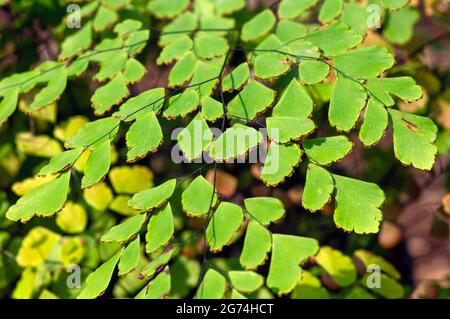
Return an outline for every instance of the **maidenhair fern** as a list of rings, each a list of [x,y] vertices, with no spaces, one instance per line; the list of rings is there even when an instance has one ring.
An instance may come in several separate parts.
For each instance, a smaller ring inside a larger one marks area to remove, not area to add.
[[[429,171],[435,161],[437,128],[431,119],[395,109],[398,100],[414,101],[422,97],[422,90],[411,77],[388,77],[387,71],[396,63],[393,53],[385,47],[364,43],[367,26],[357,15],[366,8],[353,2],[324,0],[317,11],[318,0],[282,0],[278,6],[255,13],[242,25],[237,24],[233,14],[245,6],[245,0],[220,1],[216,0],[150,0],[146,9],[156,23],[146,26],[122,13],[133,6],[132,2],[100,0],[82,5],[82,28],[73,30],[62,42],[58,61],[48,61],[30,71],[12,75],[0,81],[0,123],[5,123],[15,111],[20,97],[28,92],[36,92],[26,111],[31,114],[58,100],[76,77],[90,74],[97,83],[90,99],[94,115],[71,136],[64,139],[65,150],[53,156],[37,174],[53,178],[22,196],[6,213],[8,220],[26,222],[34,218],[59,216],[59,223],[64,223],[60,210],[69,209],[68,194],[84,189],[86,193],[97,187],[106,206],[130,215],[103,234],[99,241],[113,244],[113,253],[87,277],[78,298],[96,298],[106,290],[117,268],[120,276],[136,271],[141,279],[136,298],[160,298],[174,291],[178,274],[171,274],[171,269],[179,267],[197,268],[197,274],[177,297],[185,297],[192,288],[197,298],[252,297],[276,295],[291,293],[293,297],[304,297],[309,285],[313,296],[329,295],[312,272],[303,270],[301,264],[311,263],[312,259],[342,287],[354,286],[352,293],[366,296],[371,294],[358,285],[356,269],[349,257],[327,246],[320,247],[316,239],[272,232],[271,225],[285,218],[285,207],[280,200],[270,197],[253,197],[234,203],[217,192],[216,168],[224,162],[241,160],[258,147],[267,147],[267,157],[261,160],[261,180],[269,187],[280,185],[288,178],[300,179],[299,165],[306,168],[304,190],[299,202],[312,213],[331,203],[336,227],[357,234],[377,233],[383,217],[381,208],[385,200],[383,190],[376,184],[338,174],[329,165],[346,157],[355,145],[348,137],[354,132],[366,147],[377,145],[388,127],[393,127],[393,154],[401,163]],[[214,169],[214,178],[205,179],[197,168],[189,177],[174,178],[130,192],[121,190],[113,205],[102,179],[110,178],[116,158],[115,144],[126,143],[126,162],[133,163],[161,149],[170,134],[165,126],[176,118],[182,118],[185,125],[175,142],[187,161],[192,162],[208,154]],[[154,87],[136,94],[130,84],[142,81],[147,71],[138,55],[151,40],[161,47],[155,61],[159,65],[169,65],[168,88]],[[408,1],[380,1],[384,11],[391,14],[385,30],[386,36],[397,44],[406,41],[393,30],[398,19],[414,20],[414,15],[402,10]],[[317,107],[313,90],[318,84],[329,89],[328,122],[337,132],[324,137],[314,117]],[[243,243],[238,265],[223,267],[215,263],[214,256],[240,239]],[[368,265],[376,257],[383,263],[383,279],[397,285],[398,273],[389,263],[363,250],[354,254]],[[29,232],[19,252],[19,264],[33,266],[32,236]],[[204,244],[201,267],[179,253],[195,244]],[[45,252],[58,243],[53,231],[40,229]],[[187,232],[180,232],[180,217],[193,227]],[[318,23],[307,23],[306,17],[312,12],[318,13]],[[267,128],[268,141],[265,145],[261,127]],[[214,135],[213,126],[221,129],[221,136]],[[268,264],[268,271],[257,272],[263,264]],[[384,297],[400,297],[395,292],[391,295],[381,292]],[[181,199],[181,208],[174,204],[176,198]],[[106,29],[108,36],[96,41]],[[81,184],[74,180],[82,172]],[[200,137],[194,135],[197,128],[203,133]]]

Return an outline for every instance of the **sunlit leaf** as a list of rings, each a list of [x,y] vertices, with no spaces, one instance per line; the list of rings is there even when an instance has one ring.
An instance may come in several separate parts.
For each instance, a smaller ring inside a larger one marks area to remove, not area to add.
[[[226,279],[218,272],[212,269],[208,269],[205,274],[201,283],[197,290],[195,298],[198,299],[220,299],[224,296],[226,289],[227,284],[226,283]]]
[[[243,221],[244,217],[242,209],[238,205],[226,202],[219,203],[219,205],[215,212],[214,212],[206,230],[206,238],[209,245],[211,251],[220,251],[225,245],[229,244],[230,241],[235,232],[239,229]]]
[[[255,16],[249,21],[244,24],[242,28],[241,39],[246,42],[250,41],[254,41],[260,38],[270,32],[270,31],[274,26],[276,21],[276,17],[270,9],[266,9]]]
[[[318,250],[318,244],[315,239],[289,235],[273,234],[273,238],[272,255],[269,272],[267,279],[267,286],[279,295],[287,293],[293,290],[301,278],[302,270],[299,265],[302,262],[306,259],[316,254]]]
[[[393,124],[393,129],[394,149],[395,155],[404,165],[411,165],[419,169],[430,170],[434,163],[437,150],[436,146],[432,144],[436,139],[437,135],[437,127],[431,119],[429,118],[416,115],[391,109],[389,109],[390,118]]]
[[[335,199],[336,200],[334,216],[334,220],[337,226],[349,232],[353,231],[358,234],[371,233],[377,233],[382,219],[382,213],[379,208],[385,200],[384,192],[375,184],[337,175],[333,175],[335,183],[336,194]]]
[[[128,218],[121,223],[111,228],[106,234],[101,237],[101,242],[125,242],[127,241],[139,232],[146,218],[146,214],[139,214]]]
[[[331,195],[334,189],[334,182],[332,177],[330,173],[325,169],[312,163],[310,163],[307,170],[305,186],[302,197],[302,206],[307,209],[311,211],[315,211],[321,209],[326,203],[330,201]]]
[[[142,191],[134,195],[130,201],[129,200],[129,205],[134,208],[149,211],[159,207],[163,206],[172,195],[175,189],[176,183],[176,179],[171,179],[156,187],[151,188],[147,190]]]
[[[275,98],[275,92],[271,89],[258,82],[253,80],[248,83],[243,90],[236,95],[228,104],[228,115],[248,120],[254,120],[258,114],[264,111],[271,106]]]
[[[153,212],[148,224],[146,238],[146,249],[147,253],[150,253],[161,247],[166,245],[172,237],[174,232],[173,216],[171,206],[170,203],[168,203],[156,212]]]
[[[343,158],[352,150],[353,144],[346,136],[340,135],[341,136],[336,136],[320,138],[308,139],[303,141],[302,145],[305,152],[309,158],[322,165],[328,165]]]
[[[247,228],[244,244],[240,258],[241,265],[247,269],[255,269],[266,261],[268,252],[270,252],[272,240],[269,232],[266,228],[255,221],[250,221]]]
[[[214,207],[217,202],[217,196],[214,192],[214,187],[202,176],[200,175],[194,179],[184,191],[182,194],[182,201],[183,211],[190,216],[197,216],[207,214],[209,211],[210,206]]]
[[[268,225],[272,222],[276,222],[283,218],[285,211],[283,204],[280,200],[275,198],[269,197],[256,197],[252,198],[248,198],[244,200],[245,207],[250,216],[256,220],[263,225]]]
[[[162,144],[163,136],[162,129],[154,112],[150,112],[138,118],[130,127],[126,135],[126,140],[128,148],[127,159],[128,162],[133,162],[145,157],[148,153],[153,152]]]
[[[121,255],[123,250],[121,248],[117,253],[88,276],[85,286],[81,292],[76,299],[91,299],[95,298],[104,293],[108,286],[112,276],[117,263]]]
[[[6,217],[15,221],[20,220],[23,222],[31,219],[34,215],[41,216],[51,216],[62,208],[66,200],[69,189],[70,171],[62,174],[55,179],[34,189],[29,193],[19,199],[16,204],[10,207],[6,214]]]
[[[261,172],[261,178],[266,185],[271,186],[275,186],[279,184],[284,181],[287,177],[291,176],[295,168],[301,161],[302,152],[296,144],[288,145],[279,144],[275,143],[271,143],[266,159],[264,166]]]

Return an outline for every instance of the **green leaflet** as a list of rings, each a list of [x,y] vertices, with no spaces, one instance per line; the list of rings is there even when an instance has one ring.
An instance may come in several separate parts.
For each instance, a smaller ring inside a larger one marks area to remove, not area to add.
[[[143,267],[142,272],[141,270],[140,276],[141,276],[146,279],[151,279],[161,267],[167,264],[175,254],[175,248],[172,246],[170,246],[167,248],[160,254],[149,263]]]
[[[206,120],[214,122],[215,121],[220,118],[224,116],[224,107],[221,102],[218,101],[208,96],[203,96],[201,102],[201,112]]]
[[[261,172],[261,178],[264,183],[268,186],[275,186],[281,183],[288,177],[292,174],[296,166],[300,163],[301,159],[302,153],[300,149],[296,144],[286,145],[274,143],[271,143],[264,166]]]
[[[357,279],[357,275],[356,268],[351,258],[341,253],[340,251],[328,246],[324,246],[320,248],[319,252],[316,257],[317,263],[328,273],[329,273],[340,287],[345,287],[350,285],[354,283]]]
[[[180,31],[193,30],[197,27],[197,18],[195,14],[191,12],[185,12],[173,20],[169,23],[163,28],[163,32],[167,33],[171,32],[173,34],[167,34],[159,36],[158,44],[161,46],[165,46],[170,43],[174,42],[180,38],[184,37],[185,33]]]
[[[388,109],[393,126],[394,151],[396,158],[406,165],[411,165],[419,169],[426,170],[430,170],[434,163],[437,151],[437,147],[433,144],[437,136],[437,127],[430,118],[420,116],[391,109]]]
[[[176,179],[171,179],[156,187],[151,188],[140,192],[134,195],[129,202],[129,206],[135,209],[142,210],[150,211],[156,208],[162,207],[168,200],[172,195],[175,189],[176,185]]]
[[[338,16],[339,16],[343,9],[344,1],[342,0],[325,0],[320,9],[319,16],[319,21],[323,24],[330,22],[332,20]]]
[[[252,198],[248,198],[244,200],[245,207],[251,218],[255,219],[263,225],[267,226],[272,222],[276,222],[280,220],[285,214],[285,210],[282,203],[279,199],[270,197],[256,197]]]
[[[0,103],[0,128],[14,112],[16,109],[18,100],[19,90],[18,88],[15,88],[6,93]]]
[[[224,77],[222,83],[222,87],[223,91],[226,91],[239,90],[246,84],[249,79],[250,75],[250,71],[249,66],[247,62],[243,62],[245,63],[242,63],[234,69],[231,73]]]
[[[341,159],[347,155],[351,151],[353,144],[346,136],[340,135],[341,136],[336,136],[320,138],[309,139],[302,142],[303,149],[310,159],[322,165],[328,165]]]
[[[199,103],[199,95],[197,91],[192,89],[190,89],[174,96],[169,99],[167,108],[164,110],[163,114],[167,119],[171,119],[175,118],[179,116],[183,117],[192,112],[198,107]]]
[[[149,283],[149,285],[144,288],[135,298],[138,299],[158,299],[163,298],[170,292],[171,288],[171,281],[170,279],[171,277],[168,265]]]
[[[387,106],[392,106],[396,103],[392,97],[395,96],[404,100],[410,102],[420,99],[422,96],[422,90],[420,86],[416,84],[413,78],[404,76],[406,77],[384,78],[380,78],[372,79],[368,80],[367,85],[368,88],[372,93],[377,101]]]
[[[180,149],[183,153],[184,157],[191,161],[201,156],[203,152],[210,146],[214,138],[213,134],[208,125],[203,117],[200,111],[194,118],[179,134],[177,138]]]
[[[231,117],[236,117],[251,120],[255,119],[258,114],[264,111],[271,106],[275,98],[275,92],[271,89],[256,81],[252,80],[247,84],[245,88],[241,91],[229,102],[228,107],[228,115]]]
[[[101,181],[108,172],[110,168],[111,160],[111,147],[109,139],[103,139],[97,143],[92,146],[90,155],[85,167],[84,171],[84,175],[82,179],[81,188],[86,188],[91,186]]]
[[[29,220],[34,216],[51,216],[61,209],[66,201],[69,188],[70,176],[70,171],[68,171],[49,182],[42,185],[34,189],[19,199],[16,204],[10,207],[6,213],[6,217],[11,220],[24,222]]]
[[[311,238],[278,234],[273,234],[272,257],[270,265],[269,272],[266,283],[269,288],[279,295],[285,294],[293,290],[301,278],[302,271],[299,265],[302,262],[306,259],[316,254],[319,248],[317,241]]]
[[[125,52],[118,52],[109,59],[102,59],[100,62],[100,69],[93,78],[101,82],[112,78],[119,73],[123,69],[126,62],[128,58],[128,54]]]
[[[300,2],[296,0],[283,0],[280,4],[279,6],[278,13],[281,18],[294,19],[296,18],[302,13],[311,7],[315,5],[318,1],[316,0],[305,0]]]
[[[10,94],[13,89],[18,87],[20,93],[29,92],[37,83],[37,77],[41,74],[40,72],[42,71],[37,68],[30,71],[25,72],[11,75],[11,76],[5,78],[0,81],[0,96],[6,96]]]
[[[352,51],[341,54],[333,58],[334,67],[341,72],[343,72],[354,78],[363,79],[376,78],[380,74],[393,66],[395,61],[394,58],[387,48],[379,46],[373,46],[369,47],[359,48]],[[371,63],[367,63],[367,61],[371,61]]]
[[[124,43],[124,46],[128,48],[129,55],[132,57],[134,56],[143,50],[150,35],[150,31],[148,30],[140,30],[138,31],[132,32],[127,38]]]
[[[125,68],[123,72],[124,79],[127,84],[137,82],[142,79],[146,72],[146,69],[144,65],[143,65],[137,60],[133,58],[129,58],[125,64]]]
[[[51,158],[48,164],[41,168],[38,174],[43,176],[58,173],[63,171],[70,167],[83,152],[83,148],[77,148],[75,149],[69,150],[56,155]]]
[[[354,47],[362,42],[362,36],[355,31],[347,27],[344,23],[340,22],[334,22],[329,25],[325,27],[312,32],[306,35],[305,39],[309,41],[318,47],[324,52],[325,56],[335,56],[344,52],[349,49]],[[363,62],[363,66],[367,64]]]
[[[227,273],[229,277],[234,289],[238,290],[238,291],[247,293],[252,292],[258,289],[263,285],[264,281],[264,277],[257,273],[252,271],[231,271]]]
[[[122,253],[123,249],[121,249],[112,257],[104,263],[88,276],[85,286],[76,299],[92,299],[97,297],[101,295],[107,289],[117,263]]]
[[[382,137],[388,125],[388,113],[384,107],[375,99],[371,97],[368,101],[364,116],[364,120],[359,133],[359,138],[365,146],[370,146],[378,142]]]
[[[294,78],[293,78],[290,83],[281,96],[278,102],[273,109],[272,116],[281,116],[304,117],[308,117],[311,115],[313,108],[313,102],[311,98],[305,88]]]
[[[188,51],[177,61],[171,70],[169,74],[169,86],[173,87],[180,86],[184,83],[190,80],[194,73],[196,66],[197,60],[194,53],[192,51]]]
[[[233,31],[236,25],[234,18],[221,16],[219,14],[207,12],[206,15],[199,17],[200,21],[199,25],[201,30],[211,30],[211,29],[215,30],[214,35],[225,37],[231,32]],[[196,34],[200,35],[211,35],[211,31],[200,31]],[[218,12],[218,7],[221,3],[216,3],[215,11]],[[206,11],[210,11],[209,8],[205,7]],[[230,30],[228,31],[224,30]]]
[[[199,35],[194,39],[196,51],[199,57],[205,59],[210,59],[226,54],[228,49],[228,45],[227,40],[219,36],[211,34],[207,34],[203,35]]]
[[[110,27],[118,20],[119,16],[115,11],[109,8],[104,6],[100,6],[100,7],[97,11],[97,13],[93,21],[93,26],[94,30],[98,32],[103,31],[109,27]]]
[[[83,50],[88,49],[91,44],[92,40],[92,24],[89,20],[82,28],[71,35],[65,38],[61,46],[61,52],[58,58],[64,60],[74,55]]]
[[[224,295],[227,287],[226,280],[221,274],[216,271],[212,269],[208,269],[205,274],[201,283],[197,290],[195,298],[198,299],[221,299]]]
[[[170,44],[163,48],[157,60],[157,65],[168,64],[173,61],[178,60],[187,52],[192,49],[193,45],[192,40],[187,36],[183,36],[185,37],[179,39],[175,42],[170,43]]]
[[[133,271],[137,268],[139,262],[140,256],[140,238],[138,235],[123,251],[122,255],[121,255],[118,267],[119,271],[119,276],[125,275]]]
[[[124,77],[122,73],[118,73],[112,80],[103,86],[99,87],[91,98],[91,101],[96,115],[102,115],[107,112],[110,111],[113,106],[118,104],[129,95],[129,93]]]
[[[189,0],[173,0],[169,2],[164,0],[153,0],[148,3],[147,7],[148,11],[159,18],[172,18],[178,15],[185,10],[186,10],[189,5]]]
[[[267,229],[255,221],[251,220],[248,224],[243,247],[242,252],[240,258],[240,263],[244,268],[249,269],[255,269],[266,261],[267,255],[271,249],[271,241],[272,243],[271,235]]]
[[[287,143],[298,140],[303,137],[313,132],[315,128],[315,123],[311,119],[307,118],[292,117],[282,116],[276,117],[266,117],[266,124],[269,138],[274,141],[280,143]]]
[[[328,115],[330,124],[341,131],[350,131],[355,125],[360,115],[361,110],[364,108],[367,96],[366,92],[360,84],[350,79],[342,77],[339,77],[336,81],[330,103]]]
[[[33,102],[30,106],[29,109],[33,111],[38,110],[51,103],[57,100],[64,91],[66,87],[67,81],[67,70],[62,64],[61,67],[54,68],[54,70],[49,72],[51,76],[48,82],[46,87],[41,90],[35,97]]]
[[[306,209],[312,211],[316,211],[321,209],[326,203],[330,201],[332,193],[334,189],[334,182],[332,177],[330,173],[325,169],[312,163],[311,162],[308,166],[305,185],[302,197],[302,206]]]
[[[146,252],[149,253],[153,252],[159,248],[166,245],[172,237],[174,232],[173,216],[171,207],[170,203],[168,203],[156,212],[153,213],[148,224],[146,238]]]
[[[123,121],[128,122],[135,120],[140,117],[144,117],[147,113],[156,113],[160,110],[163,105],[165,96],[164,88],[155,88],[143,92],[136,96],[131,98],[121,105],[119,111],[114,113],[113,116]]]
[[[276,31],[276,36],[284,43],[298,39],[301,37],[304,37],[307,33],[307,29],[305,25],[289,20],[282,20],[278,23]]]
[[[299,62],[303,59],[311,61],[311,59],[316,60],[314,59],[319,59],[321,55],[320,52],[319,48],[309,41],[303,40],[305,39],[301,39],[290,43],[288,46],[290,52],[295,55],[299,57],[294,60]],[[294,59],[291,57],[292,61]]]
[[[218,82],[218,78],[221,68],[221,66],[224,60],[225,56],[211,60],[203,61],[197,61],[196,67],[193,76],[191,80],[190,85],[196,88],[200,96],[211,96]]]
[[[377,26],[378,20],[377,22],[377,17],[372,14],[376,9],[374,9],[375,7],[370,8],[366,5],[351,2],[346,4],[340,19],[344,22],[354,30],[360,34],[364,36],[367,32],[368,27],[372,28]]]
[[[146,219],[146,214],[138,214],[128,218],[121,223],[113,227],[105,234],[101,238],[101,242],[119,242],[119,243],[127,241],[134,236],[139,232]]]
[[[323,81],[328,75],[330,70],[329,65],[325,63],[320,61],[305,61],[300,63],[299,70],[299,78],[304,82],[309,85],[316,84]]]
[[[115,25],[113,31],[118,34],[119,37],[123,37],[135,31],[139,30],[142,26],[142,22],[137,20],[131,19],[127,19]]]
[[[217,196],[214,191],[213,185],[210,184],[203,176],[199,175],[199,176],[195,178],[183,192],[182,195],[182,202],[183,210],[187,215],[192,216],[198,216],[208,214],[212,199],[212,207],[215,207],[217,200]]]
[[[275,25],[276,21],[276,17],[270,9],[266,9],[255,16],[249,21],[244,24],[242,28],[241,39],[246,42],[253,41],[257,40],[270,32]]]
[[[211,144],[210,151],[210,156],[217,161],[226,161],[240,157],[246,154],[261,143],[263,138],[261,133],[255,129],[238,123],[237,123],[228,129]]]
[[[66,147],[73,148],[86,147],[91,146],[103,138],[107,138],[111,140],[114,138],[118,130],[119,122],[116,118],[112,117],[107,117],[92,122],[88,122],[77,131],[75,135],[66,140],[65,145]]]
[[[379,225],[382,219],[382,213],[379,208],[385,200],[384,192],[375,184],[333,174],[336,192],[335,199],[336,203],[335,205],[334,220],[337,226],[349,232],[353,231],[358,234],[373,233],[378,233]]]
[[[401,9],[397,11],[391,11],[388,16],[385,27],[383,31],[384,36],[391,42],[395,44],[403,45],[409,42],[413,35],[414,27],[420,17],[420,15],[417,9],[409,7]]]
[[[163,140],[163,132],[156,116],[154,112],[149,112],[137,118],[137,119],[130,127],[126,135],[126,142],[128,147],[127,162],[133,162],[145,157],[148,153],[153,152],[160,146]]]
[[[254,68],[255,76],[261,79],[271,79],[276,78],[288,72],[290,68],[290,63],[287,63],[284,55],[276,52],[268,52],[270,53],[258,54],[254,61]]]
[[[211,251],[220,251],[224,246],[229,244],[232,237],[240,227],[244,219],[243,211],[239,205],[226,202],[222,202],[215,211],[206,229],[206,238]]]

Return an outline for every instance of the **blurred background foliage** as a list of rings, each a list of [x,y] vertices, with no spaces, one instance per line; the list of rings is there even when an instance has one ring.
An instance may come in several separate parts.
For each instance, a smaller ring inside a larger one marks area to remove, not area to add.
[[[405,168],[392,156],[392,131],[375,147],[365,150],[354,135],[355,147],[350,155],[332,167],[335,172],[377,183],[386,192],[387,202],[383,208],[384,218],[380,233],[375,235],[348,234],[336,228],[333,222],[331,204],[326,206],[318,215],[304,212],[299,200],[304,184],[300,177],[292,178],[276,189],[270,189],[258,180],[259,170],[256,164],[226,165],[218,170],[217,187],[220,194],[235,201],[252,196],[273,196],[281,199],[288,211],[287,219],[272,227],[274,231],[317,238],[322,246],[328,246],[312,264],[291,296],[295,298],[364,298],[381,297],[449,298],[450,254],[449,230],[450,220],[450,58],[450,3],[445,0],[418,0],[397,11],[383,11],[381,28],[368,30],[363,43],[384,45],[394,52],[398,63],[389,73],[394,76],[410,75],[424,88],[425,94],[419,101],[397,105],[401,110],[432,117],[440,128],[437,142],[439,154],[432,172],[422,172],[412,168]],[[165,143],[159,152],[132,165],[126,164],[126,146],[120,142],[111,149],[113,167],[104,181],[91,188],[80,191],[78,172],[82,172],[88,153],[78,162],[73,173],[75,184],[67,205],[52,219],[36,218],[23,225],[6,220],[5,214],[10,204],[51,177],[33,177],[50,157],[63,151],[63,142],[75,133],[78,128],[94,118],[88,101],[99,84],[92,80],[95,71],[90,71],[71,82],[60,100],[26,116],[25,111],[36,93],[32,91],[21,97],[18,112],[0,128],[0,298],[74,298],[80,290],[68,288],[66,267],[72,264],[81,264],[83,278],[118,251],[118,245],[100,243],[99,238],[115,224],[136,212],[126,205],[131,195],[173,177],[186,175],[198,168],[194,165],[176,165],[170,159],[170,143]],[[89,2],[57,0],[0,0],[0,79],[15,73],[30,70],[44,61],[56,60],[62,40],[72,32],[65,24],[66,8],[69,3],[78,3],[85,9]],[[172,288],[169,298],[191,297],[200,272],[199,256],[203,245],[199,239],[188,243],[172,266]],[[159,49],[155,44],[147,46],[138,57],[148,70],[144,80],[131,86],[132,95],[156,86],[166,86],[170,66],[157,66],[154,61]],[[111,3],[127,3],[114,9],[120,21],[130,18],[142,21],[144,28],[164,26],[167,22],[148,14],[146,0],[105,1]],[[385,291],[369,292],[359,284],[366,274],[364,265],[376,258],[372,253],[383,257]],[[114,281],[106,293],[108,297],[132,297],[147,283],[138,278],[138,272],[133,272]],[[325,104],[329,101],[331,84],[324,82],[311,87],[317,108],[314,117],[321,130],[328,130]],[[181,188],[173,205],[176,229],[184,239],[204,225],[200,221],[183,218],[180,201]],[[374,1],[349,1],[345,22],[355,29],[365,29],[366,6]],[[225,249],[210,262],[223,270],[237,269],[241,242]],[[242,9],[230,15],[238,27],[264,7],[277,4],[272,1],[248,0]],[[188,122],[181,120],[161,123],[165,133]],[[94,35],[95,43],[111,36],[113,30],[107,29]],[[269,290],[261,289],[252,297],[273,297]],[[314,8],[310,15],[302,16],[302,20],[314,23]],[[140,262],[140,268],[152,258],[143,253]],[[95,19],[95,10],[82,19]],[[212,171],[205,170],[207,178],[212,181]]]

